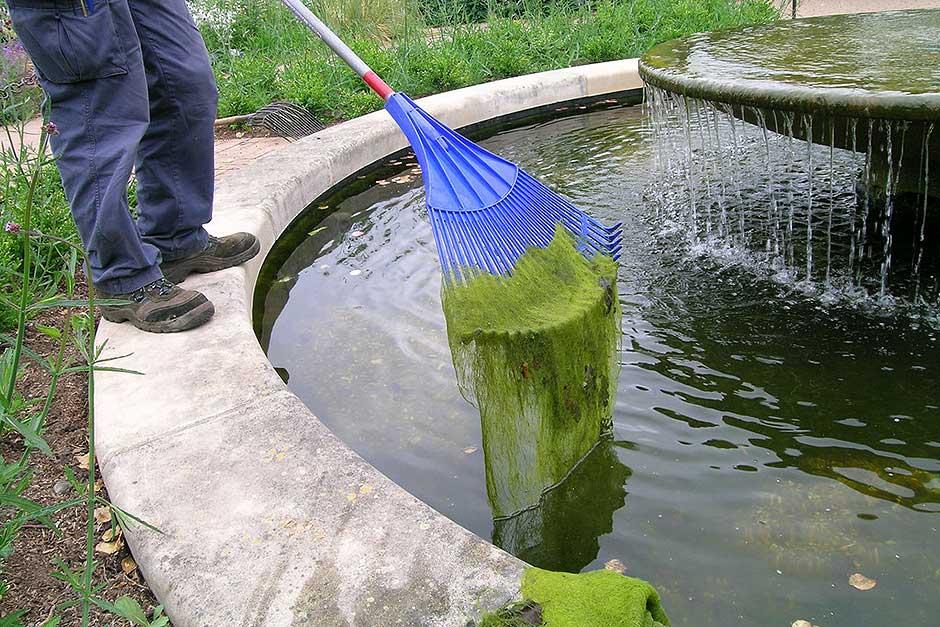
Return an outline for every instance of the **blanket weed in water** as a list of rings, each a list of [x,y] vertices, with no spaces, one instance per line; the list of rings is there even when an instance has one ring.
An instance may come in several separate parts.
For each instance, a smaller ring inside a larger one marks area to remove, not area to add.
[[[529,249],[518,261],[511,277],[480,273],[463,282],[445,280],[442,297],[448,337],[461,393],[480,410],[488,497],[495,517],[501,518],[538,505],[542,493],[562,480],[611,428],[612,409],[618,372],[616,356],[620,334],[620,312],[616,287],[617,263],[601,254],[587,260],[576,248],[574,238],[559,227],[549,247]]]
[[[521,608],[537,607],[541,625],[548,627],[668,627],[670,622],[661,604],[659,595],[651,585],[643,580],[627,577],[611,570],[601,570],[578,574],[555,572],[529,567],[523,574],[520,591],[523,602],[483,617],[479,627],[529,627],[534,623],[523,618]]]

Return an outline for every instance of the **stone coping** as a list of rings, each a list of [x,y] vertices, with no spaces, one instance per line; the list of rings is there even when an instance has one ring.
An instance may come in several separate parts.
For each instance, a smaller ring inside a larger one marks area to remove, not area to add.
[[[143,573],[176,627],[207,626],[462,626],[517,595],[523,563],[430,508],[376,470],[333,435],[281,381],[258,344],[251,323],[251,299],[261,263],[277,237],[310,202],[353,173],[404,148],[407,143],[386,112],[381,111],[335,126],[265,156],[219,183],[210,231],[219,234],[246,230],[259,236],[263,253],[244,266],[188,279],[185,287],[204,291],[218,309],[211,324],[183,334],[154,335],[102,321],[98,341],[108,341],[104,357],[125,356],[114,365],[142,372],[143,376],[100,372],[96,383],[97,447],[102,474],[114,503],[160,528],[161,534],[137,527],[126,538]],[[547,105],[642,88],[635,59],[541,73],[467,88],[422,99],[419,104],[455,128]]]
[[[790,111],[828,116],[935,122],[940,120],[940,68],[936,62],[940,8],[847,15],[835,15],[779,21],[762,25],[698,33],[662,43],[650,49],[640,60],[639,68],[642,78],[651,85],[692,98],[779,111]],[[892,39],[896,45],[886,45]]]

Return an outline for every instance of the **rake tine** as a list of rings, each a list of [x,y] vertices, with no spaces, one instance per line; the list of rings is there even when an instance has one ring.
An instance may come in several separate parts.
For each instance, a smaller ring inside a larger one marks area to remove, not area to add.
[[[619,225],[612,227],[606,227],[580,210],[568,201],[547,189],[546,187],[530,176],[519,177],[524,180],[525,185],[530,192],[537,194],[550,207],[577,223],[580,224],[586,216],[587,222],[594,230],[600,231],[605,236],[617,232]]]
[[[460,277],[460,272],[459,268],[460,264],[456,254],[453,240],[448,221],[446,216],[439,213],[432,213],[432,225],[440,234],[440,239],[444,246],[438,250],[439,256],[458,277]]]
[[[495,213],[491,213],[490,209],[485,209],[480,212],[480,223],[482,228],[488,233],[495,243],[495,253],[499,258],[501,265],[501,273],[505,274],[510,272],[516,257],[511,249],[512,243],[504,237],[504,235],[498,231],[495,224],[498,217]],[[508,254],[511,259],[506,259]]]
[[[474,213],[469,216],[473,230],[477,233],[478,240],[484,247],[488,256],[492,260],[493,267],[490,271],[494,274],[504,274],[505,271],[500,262],[500,259],[496,251],[498,249],[499,243],[495,238],[493,233],[488,230],[485,221],[480,218],[479,214]]]
[[[460,216],[457,221],[466,244],[466,248],[471,256],[473,265],[478,268],[490,271],[492,274],[492,269],[481,248],[478,238],[474,237],[471,232],[469,223],[465,216]]]
[[[441,229],[438,225],[433,213],[431,214],[432,232],[442,269],[442,273],[447,277],[450,273],[449,260],[447,254],[443,252],[445,250],[441,240]]]
[[[571,206],[556,197],[547,196],[545,199],[548,206],[556,212],[561,214],[560,219],[573,231],[580,232],[585,224],[581,216],[587,215],[575,208],[568,210]],[[611,233],[605,228],[601,226],[595,221],[587,220],[586,224],[591,227],[590,232],[591,236],[603,239],[609,239],[618,235],[618,232]],[[587,236],[588,232],[583,235]]]
[[[456,244],[454,248],[459,264],[464,267],[472,265],[468,260],[466,249],[463,245],[463,238],[457,225],[457,220],[455,216],[450,215],[448,220],[452,237],[452,241]]]
[[[516,199],[508,198],[501,204],[506,220],[513,226],[516,233],[521,235],[520,241],[528,242],[534,245],[546,245],[550,242],[550,238],[544,232],[555,227],[546,228],[545,224],[539,221],[534,221],[530,224],[521,223],[520,217],[525,211],[523,207],[519,206]]]
[[[499,207],[492,207],[485,210],[490,215],[497,221],[503,224],[506,232],[504,239],[506,244],[504,250],[508,256],[507,262],[510,267],[506,271],[510,271],[516,260],[523,254],[525,249],[524,240],[519,237],[515,230],[514,226],[504,213]]]

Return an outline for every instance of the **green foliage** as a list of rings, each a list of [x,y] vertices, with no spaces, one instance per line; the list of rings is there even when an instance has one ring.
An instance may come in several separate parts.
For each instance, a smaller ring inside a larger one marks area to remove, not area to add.
[[[352,17],[334,22],[338,32],[392,86],[415,97],[520,74],[638,56],[658,42],[698,31],[769,21],[778,18],[779,12],[765,0],[603,0],[588,3],[577,0],[538,2],[532,0],[488,1],[465,3],[438,0],[437,29],[426,30],[427,19],[415,13],[411,1],[374,3],[350,0],[321,0],[327,14],[347,4],[357,5]],[[194,11],[210,51],[220,90],[220,116],[250,113],[276,100],[288,100],[308,107],[325,121],[347,119],[380,108],[382,103],[277,1],[203,0],[217,10],[214,17]],[[478,7],[486,4],[486,24],[472,23]],[[377,27],[365,15],[399,16],[376,18],[394,26]],[[421,4],[426,16],[436,4],[432,2]]]
[[[96,598],[92,600],[96,605],[109,612],[125,619],[133,625],[143,627],[164,627],[169,624],[169,619],[163,613],[163,606],[161,605],[154,608],[152,620],[148,617],[146,613],[137,601],[130,597],[126,596],[122,596],[116,600],[113,604],[101,598]]]
[[[484,272],[463,284],[448,282],[441,297],[460,391],[480,408],[485,452],[487,491],[496,517],[508,516],[538,504],[543,491],[563,480],[609,429],[617,374],[615,355],[620,335],[620,313],[616,293],[616,263],[603,255],[588,261],[575,248],[572,237],[560,226],[549,247],[529,249],[517,262],[512,276],[502,278]]]
[[[30,175],[37,167],[41,171],[32,198],[31,222],[34,230],[64,241],[49,240],[32,251],[30,286],[37,299],[53,294],[74,275],[77,254],[71,245],[79,241],[56,166],[45,156],[41,158],[26,147],[20,147],[16,135],[11,133],[8,140],[18,148],[0,151],[0,228],[9,223],[23,225],[26,202],[30,194]],[[0,297],[8,296],[21,278],[24,252],[22,238],[0,231]],[[16,313],[9,307],[1,307],[0,312],[0,330],[9,329],[15,323]]]
[[[115,358],[102,358],[104,346],[96,344],[96,306],[94,286],[88,284],[88,298],[76,298],[76,273],[80,259],[87,269],[88,260],[74,236],[58,178],[46,147],[47,135],[43,132],[35,155],[22,149],[22,140],[9,142],[21,148],[2,153],[3,230],[0,234],[0,251],[6,258],[6,265],[0,267],[2,312],[14,322],[12,335],[0,335],[0,435],[10,441],[10,451],[21,450],[17,459],[0,461],[0,568],[12,552],[21,529],[27,524],[42,524],[58,534],[53,515],[63,510],[80,507],[85,513],[85,560],[76,570],[59,559],[53,576],[67,583],[76,598],[64,602],[60,607],[79,606],[82,627],[90,625],[93,604],[144,627],[163,627],[169,623],[159,607],[150,620],[135,601],[123,597],[112,604],[100,596],[105,585],[94,582],[95,506],[108,505],[117,524],[147,524],[107,502],[97,490],[96,475],[94,397],[95,373],[101,371],[128,372],[105,363]],[[78,496],[46,507],[23,497],[32,480],[31,456],[37,452],[52,456],[51,448],[44,438],[44,428],[61,376],[80,372],[87,376],[88,409],[87,424],[89,466],[85,477],[80,481],[67,466],[62,470]],[[54,350],[45,358],[27,346],[27,321],[31,314],[48,309],[64,309],[66,314],[58,326],[35,325],[37,331],[53,342]],[[18,387],[27,359],[46,372],[49,382],[45,394],[38,398],[25,398]],[[0,625],[20,626],[25,612],[15,612],[0,618]],[[62,621],[54,615],[42,624],[53,627]],[[6,595],[10,589],[0,580],[0,596]],[[68,346],[76,348],[78,357],[69,357]],[[40,230],[46,227],[60,235]]]

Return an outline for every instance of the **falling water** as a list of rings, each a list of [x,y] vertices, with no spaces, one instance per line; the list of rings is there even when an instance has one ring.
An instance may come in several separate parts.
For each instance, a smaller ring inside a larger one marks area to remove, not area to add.
[[[936,308],[940,303],[940,221],[938,200],[926,194],[931,171],[929,143],[934,130],[932,123],[912,134],[913,122],[834,118],[720,103],[691,98],[649,85],[645,87],[650,126],[657,145],[654,182],[647,193],[666,234],[682,233],[694,254],[709,254],[768,271],[770,276],[830,299],[848,299],[886,305],[909,304]],[[919,167],[917,193],[899,185],[902,170]]]

